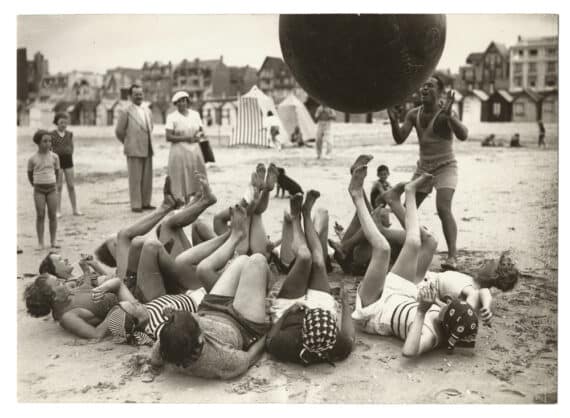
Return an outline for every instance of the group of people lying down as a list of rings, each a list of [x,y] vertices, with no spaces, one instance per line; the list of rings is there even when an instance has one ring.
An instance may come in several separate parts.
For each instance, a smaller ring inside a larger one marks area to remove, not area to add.
[[[107,239],[96,249],[93,256],[82,255],[79,264],[83,274],[75,277],[69,261],[54,253],[49,253],[39,266],[40,275],[25,289],[24,296],[28,313],[36,318],[50,314],[65,329],[77,337],[99,339],[111,335],[115,340],[132,344],[153,346],[149,362],[156,368],[168,363],[193,376],[227,379],[244,374],[266,351],[277,360],[305,365],[324,362],[333,364],[346,358],[354,350],[355,327],[367,333],[396,336],[404,341],[403,356],[415,356],[441,346],[451,351],[457,346],[473,347],[480,320],[488,324],[492,316],[490,287],[510,291],[518,280],[519,273],[507,252],[496,260],[484,260],[476,277],[453,271],[437,273],[427,271],[438,246],[434,237],[418,222],[416,192],[432,175],[424,174],[407,183],[400,183],[383,196],[403,229],[386,228],[369,203],[362,187],[372,155],[360,155],[350,169],[349,195],[355,207],[355,214],[340,244],[328,240],[329,216],[325,209],[313,207],[321,193],[314,190],[291,196],[289,212],[284,214],[282,236],[278,242],[270,242],[261,221],[277,178],[276,165],[257,165],[243,198],[236,204],[216,213],[211,226],[198,217],[217,201],[205,177],[197,174],[202,190],[183,206],[172,197],[168,176],[164,186],[164,200],[160,207]],[[354,310],[341,283],[339,304],[333,296],[328,278],[331,268],[328,252],[328,241],[336,250],[338,260],[344,260],[359,250],[367,259],[363,277],[358,286]],[[285,275],[281,288],[266,311],[267,293],[279,277],[269,266],[273,262]],[[190,225],[191,237],[186,236],[183,228]]]

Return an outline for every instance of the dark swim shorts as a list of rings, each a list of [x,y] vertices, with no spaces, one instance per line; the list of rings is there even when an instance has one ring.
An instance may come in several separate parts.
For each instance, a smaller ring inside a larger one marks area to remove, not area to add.
[[[50,194],[56,192],[56,184],[54,183],[52,184],[35,184],[34,187],[34,192],[36,193],[45,195],[46,197]]]

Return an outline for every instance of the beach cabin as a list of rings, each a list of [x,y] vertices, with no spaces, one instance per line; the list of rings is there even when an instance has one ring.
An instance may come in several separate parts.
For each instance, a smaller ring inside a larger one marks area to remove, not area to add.
[[[236,99],[236,101],[230,101],[226,102],[221,106],[220,111],[220,126],[236,126],[237,116],[238,103]]]
[[[35,101],[30,105],[29,110],[29,126],[34,127],[40,128],[40,127],[45,129],[46,127],[50,128],[53,126],[54,110],[54,102],[43,102]]]
[[[489,99],[487,104],[488,108],[487,117],[485,121],[492,122],[506,122],[511,121],[512,117],[512,104],[514,99],[512,95],[505,90],[500,89],[495,91],[489,95]]]
[[[462,112],[462,121],[467,124],[471,122],[480,122],[486,119],[487,113],[487,103],[489,96],[482,90],[475,89],[465,93],[461,102]]]
[[[112,126],[114,122],[114,109],[119,101],[115,99],[102,99],[100,103],[97,105],[96,112],[96,126]]]
[[[541,118],[544,123],[558,123],[558,91],[551,91],[543,93],[544,97],[542,101],[541,112]]]
[[[524,89],[524,90],[516,94],[513,101],[513,113],[512,122],[535,122],[539,119],[540,111],[540,105],[542,98],[539,94],[532,90],[528,89]]]

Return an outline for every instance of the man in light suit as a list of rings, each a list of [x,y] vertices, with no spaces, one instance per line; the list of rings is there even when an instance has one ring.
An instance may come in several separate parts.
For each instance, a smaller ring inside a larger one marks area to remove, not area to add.
[[[152,185],[152,158],[153,154],[152,143],[152,135],[153,125],[150,110],[142,106],[143,98],[143,90],[141,86],[134,84],[129,88],[131,103],[119,116],[115,130],[115,134],[119,141],[124,144],[124,153],[127,158],[127,162],[129,182],[129,191],[131,208],[133,212],[156,209],[151,205]]]

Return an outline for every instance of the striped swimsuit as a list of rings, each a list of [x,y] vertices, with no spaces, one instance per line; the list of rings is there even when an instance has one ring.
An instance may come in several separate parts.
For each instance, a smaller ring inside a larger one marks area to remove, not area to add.
[[[148,311],[149,317],[149,321],[145,328],[145,333],[156,341],[166,321],[166,319],[162,313],[165,307],[169,306],[176,310],[191,312],[196,312],[201,299],[196,296],[192,297],[187,294],[179,294],[175,295],[166,295],[159,297],[144,305]]]
[[[403,301],[397,305],[392,312],[390,324],[393,335],[396,336],[405,341],[407,337],[410,328],[414,320],[417,311],[418,303],[410,297],[410,300]],[[433,304],[426,314],[426,318],[432,315],[438,316],[440,308]],[[438,335],[431,324],[429,326],[427,321],[425,321],[423,326],[436,336],[436,341],[439,340]]]

